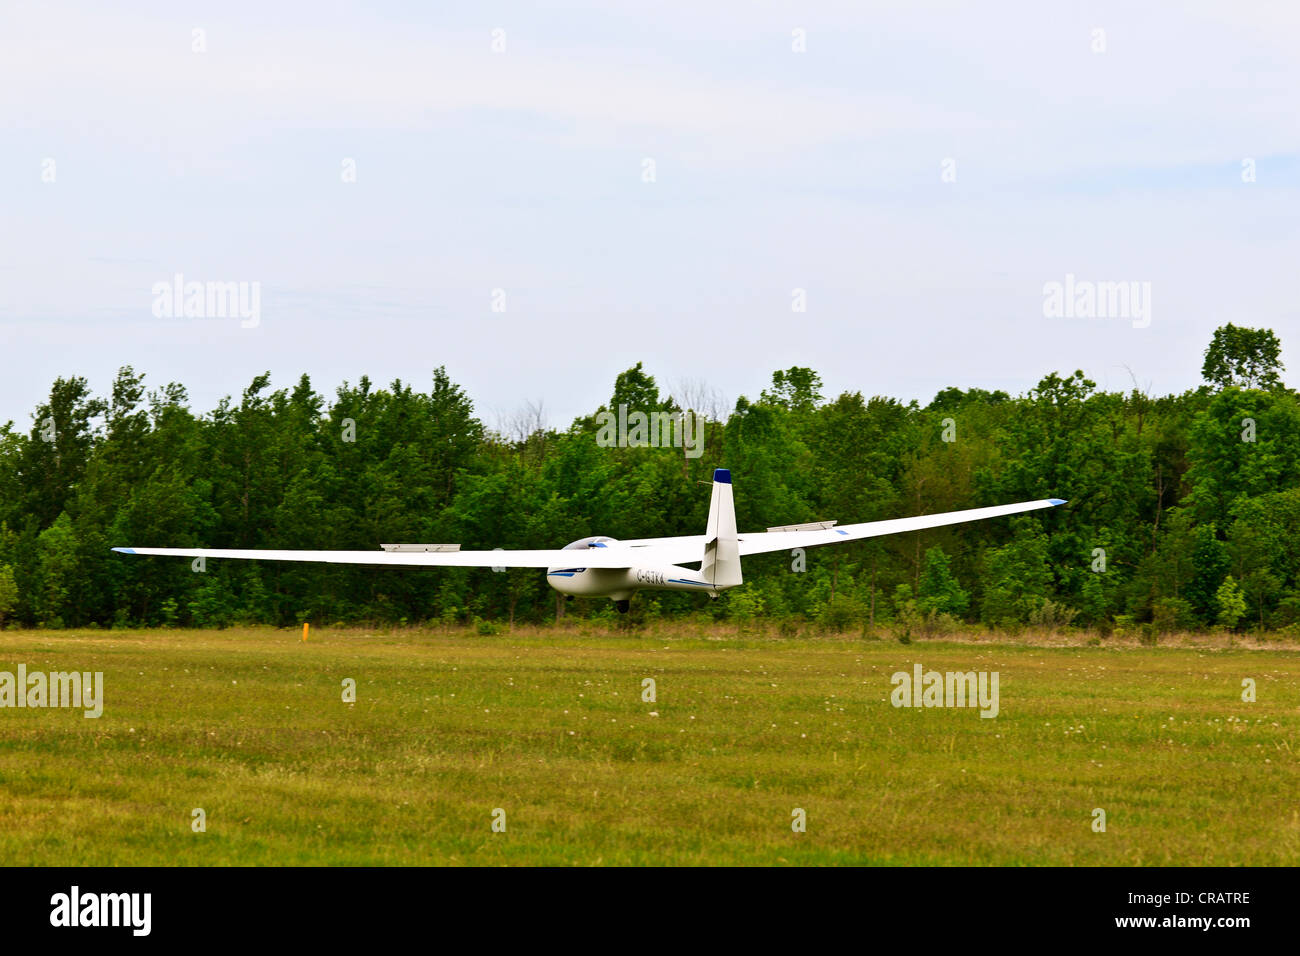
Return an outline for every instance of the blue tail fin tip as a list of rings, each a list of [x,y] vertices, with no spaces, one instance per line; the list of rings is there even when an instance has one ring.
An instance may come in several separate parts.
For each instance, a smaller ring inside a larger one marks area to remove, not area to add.
[[[731,472],[727,469],[715,469],[713,477],[714,482],[731,484]]]
[[[1054,506],[1058,506],[1067,503],[1067,501],[1063,499],[1053,498],[1049,499],[1050,503]]]

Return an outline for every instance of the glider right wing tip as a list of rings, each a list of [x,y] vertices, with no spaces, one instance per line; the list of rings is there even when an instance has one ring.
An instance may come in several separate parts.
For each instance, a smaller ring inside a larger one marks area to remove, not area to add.
[[[1049,499],[1051,505],[1058,506],[1066,504],[1067,500],[1057,498]]]

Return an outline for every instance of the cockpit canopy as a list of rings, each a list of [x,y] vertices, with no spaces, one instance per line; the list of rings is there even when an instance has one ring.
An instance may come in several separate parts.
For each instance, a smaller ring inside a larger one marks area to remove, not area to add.
[[[615,542],[618,540],[611,537],[605,536],[591,536],[570,543],[564,546],[563,550],[584,550],[601,547],[605,547],[607,543]]]

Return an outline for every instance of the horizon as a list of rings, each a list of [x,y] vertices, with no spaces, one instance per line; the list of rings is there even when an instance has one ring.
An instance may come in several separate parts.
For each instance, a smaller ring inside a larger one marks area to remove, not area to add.
[[[273,374],[262,394],[290,391],[306,376],[314,393],[326,399],[326,408],[337,402],[337,388],[358,387],[363,378],[369,379],[374,391],[389,391],[397,384],[413,389],[420,394],[428,394],[417,382],[405,380],[382,382],[364,374],[327,385],[317,382],[305,371],[279,383]],[[974,390],[996,393],[1003,390],[988,388],[975,384],[943,386],[925,401],[884,394],[869,394],[862,389],[847,388],[833,394],[821,380],[821,406],[843,395],[860,395],[867,402],[877,399],[893,401],[905,407],[929,408],[944,391],[955,388],[965,393]],[[472,407],[475,418],[488,429],[508,438],[505,433],[511,426],[508,417],[528,415],[532,410],[527,405],[507,410],[502,410],[481,405],[474,394],[448,370],[449,382],[464,392]],[[186,389],[186,408],[198,418],[206,417],[227,399],[233,404],[247,386],[226,393],[207,406],[199,406],[186,382],[150,382],[147,371],[132,367],[132,372],[144,378],[145,394],[143,404],[147,404],[149,393],[170,384],[177,384]],[[1098,385],[1092,394],[1131,394],[1136,383],[1131,381],[1129,387],[1105,388],[1084,369],[1068,370],[1061,368],[1043,372],[1035,383],[1019,393],[1006,392],[1008,401],[1026,400],[1028,393],[1047,376],[1054,374],[1067,377],[1077,371]],[[578,413],[568,420],[568,425],[558,422],[543,407],[545,431],[564,432],[581,420],[591,419],[607,408],[616,382],[612,378],[608,386],[610,393],[589,411]],[[737,401],[742,397],[751,402],[757,401],[761,392],[772,386],[772,375],[789,369],[774,369],[767,373],[769,381],[736,396],[719,396],[726,411],[723,420],[735,413]],[[654,381],[662,400],[673,399],[680,404],[682,397],[679,393],[684,388],[699,388],[699,382],[675,386],[662,383],[652,369],[642,369]],[[1215,390],[1214,384],[1201,379],[1196,385],[1178,392],[1155,393],[1143,389],[1141,393],[1152,399],[1171,398],[1205,389]],[[16,433],[25,433],[18,418],[0,414],[0,430],[7,425],[14,427]],[[112,378],[104,389],[96,388],[95,383],[87,380],[91,396],[110,397],[112,392]],[[704,414],[709,410],[683,406],[683,410]],[[28,414],[35,429],[37,405]],[[48,402],[48,390],[38,404]],[[1285,380],[1288,376],[1282,375],[1283,387],[1290,389]],[[91,420],[103,421],[102,414]],[[429,374],[431,383],[435,368]],[[816,367],[812,371],[820,377]]]

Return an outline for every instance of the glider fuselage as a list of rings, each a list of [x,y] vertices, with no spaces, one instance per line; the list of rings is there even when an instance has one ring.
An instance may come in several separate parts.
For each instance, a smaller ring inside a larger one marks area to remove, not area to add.
[[[616,539],[605,537],[583,539],[566,546],[565,550],[574,550],[574,565],[547,568],[547,582],[554,590],[567,595],[586,597],[607,597],[616,601],[629,599],[635,591],[645,589],[663,589],[702,592],[715,596],[729,585],[715,585],[702,579],[700,571],[671,564],[649,565],[624,568],[592,568],[583,566],[581,559],[584,551],[605,547],[607,543],[616,543]]]

